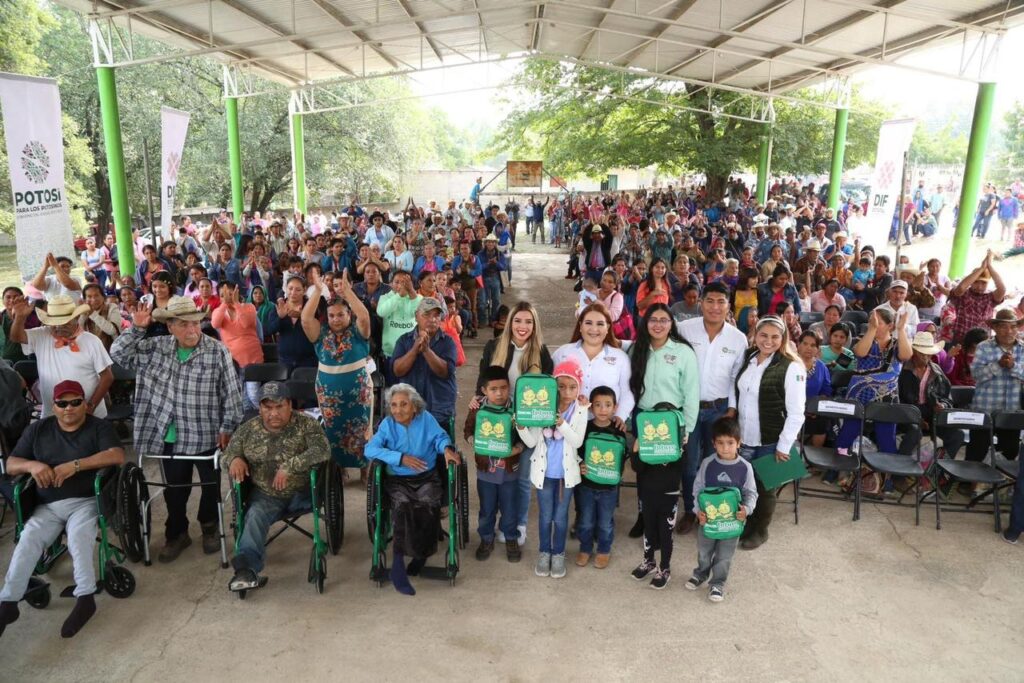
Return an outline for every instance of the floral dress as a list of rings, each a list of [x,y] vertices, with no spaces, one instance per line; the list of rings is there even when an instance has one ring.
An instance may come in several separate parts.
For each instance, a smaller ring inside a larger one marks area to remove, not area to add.
[[[363,467],[366,463],[364,453],[371,410],[372,396],[372,383],[366,363],[369,352],[368,340],[361,334],[353,321],[346,330],[339,333],[331,332],[326,324],[322,326],[320,337],[315,346],[319,367],[315,388],[333,458],[342,467]]]
[[[885,352],[881,351],[877,341],[873,341],[869,353],[864,357],[857,360],[857,374],[852,377],[847,390],[847,398],[858,401],[864,405],[869,403],[892,398],[898,391],[898,378],[903,366],[896,354],[897,341],[893,339]]]

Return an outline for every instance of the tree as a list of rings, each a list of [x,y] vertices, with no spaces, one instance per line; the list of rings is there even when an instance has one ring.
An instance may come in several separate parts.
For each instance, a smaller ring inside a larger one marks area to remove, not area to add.
[[[1002,141],[1002,149],[997,158],[993,175],[994,180],[1004,186],[1024,176],[1024,103],[1017,100],[1004,116],[1004,126]]]
[[[601,174],[616,166],[657,166],[660,172],[675,174],[685,170],[704,172],[711,196],[721,196],[730,173],[756,166],[763,124],[714,114],[749,110],[749,97],[728,91],[699,89],[688,91],[675,84],[640,75],[626,75],[596,68],[564,64],[545,59],[527,60],[513,82],[529,96],[517,104],[498,130],[491,150],[519,150],[541,155],[547,165],[568,176]],[[772,169],[794,174],[823,173],[830,164],[834,116],[833,109],[776,101]],[[851,115],[846,154],[849,164],[870,160],[877,142],[877,121],[885,111],[878,105],[855,98],[857,108],[869,110],[869,116]],[[823,101],[824,96],[812,90],[799,92],[802,98]]]

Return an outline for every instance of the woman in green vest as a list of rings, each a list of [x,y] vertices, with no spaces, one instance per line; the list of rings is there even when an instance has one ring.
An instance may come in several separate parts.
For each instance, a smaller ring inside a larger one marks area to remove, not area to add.
[[[748,350],[737,378],[735,396],[730,398],[730,409],[735,411],[741,427],[741,456],[752,462],[761,457],[775,457],[779,462],[788,460],[804,421],[806,400],[806,368],[791,348],[786,324],[780,317],[770,315],[759,319],[755,329],[754,346]],[[768,529],[776,504],[776,491],[766,491],[757,479],[758,505],[748,520],[741,541],[741,547],[750,550],[762,545],[768,538]]]

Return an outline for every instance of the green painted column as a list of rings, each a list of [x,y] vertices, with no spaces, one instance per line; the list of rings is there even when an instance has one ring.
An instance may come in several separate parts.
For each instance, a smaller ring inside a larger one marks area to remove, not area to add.
[[[135,268],[134,248],[131,222],[128,204],[126,178],[114,67],[97,67],[98,90],[105,146],[112,212],[114,220],[119,269],[122,275],[134,276]]]
[[[306,196],[303,121],[303,114],[291,113],[292,151],[293,185],[293,194],[295,210],[305,214],[307,209]]]
[[[230,96],[226,101],[226,110],[228,137],[229,161],[231,184],[232,206],[234,220],[239,221],[244,210],[244,200],[242,180],[241,155],[238,120],[238,99]]]
[[[849,113],[848,109],[837,109],[836,113],[829,184],[829,189],[827,201],[827,206],[838,211],[841,195],[841,184],[847,132],[848,117]]]
[[[971,236],[982,178],[995,96],[996,83],[979,83],[972,123],[968,151],[959,204],[960,207],[950,259],[949,277],[954,278],[961,277],[965,271]]]
[[[764,205],[767,199],[768,187],[768,180],[771,150],[771,124],[768,122],[764,122],[762,131],[757,175],[756,196],[756,200],[758,204]]]

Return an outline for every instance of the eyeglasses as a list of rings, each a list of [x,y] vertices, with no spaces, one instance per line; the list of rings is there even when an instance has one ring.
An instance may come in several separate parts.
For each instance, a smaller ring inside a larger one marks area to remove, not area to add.
[[[84,403],[84,398],[76,398],[78,399],[64,400],[57,400],[54,402],[55,406],[61,409],[65,409],[69,407],[74,407],[76,408],[80,406]]]
[[[667,325],[672,323],[671,319],[667,318],[652,318],[647,322],[652,325]]]

